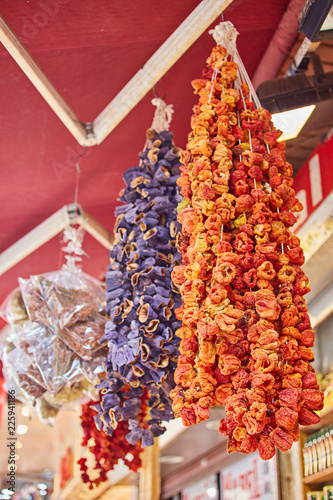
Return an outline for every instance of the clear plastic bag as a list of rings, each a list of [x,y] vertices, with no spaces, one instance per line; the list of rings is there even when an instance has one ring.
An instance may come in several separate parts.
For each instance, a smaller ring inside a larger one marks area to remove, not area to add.
[[[4,345],[4,362],[7,381],[12,380],[19,392],[19,398],[26,404],[36,407],[42,420],[48,423],[54,421],[55,412],[61,407],[96,397],[93,387],[98,381],[98,374],[104,370],[102,364],[106,357],[106,352],[98,342],[104,334],[104,329],[107,318],[104,313],[106,299],[104,284],[85,274],[80,269],[63,266],[62,270],[42,275],[31,276],[28,280],[19,278],[20,288],[13,291],[7,298],[1,307],[1,315],[10,325],[0,342]]]
[[[65,386],[79,380],[83,377],[80,372],[80,360],[78,356],[63,343],[61,339],[56,336],[53,330],[35,323],[28,322],[22,327],[16,325],[12,327],[11,338],[14,344],[30,358],[33,367],[38,369],[42,378],[44,385],[51,395],[55,396]],[[27,372],[27,376],[35,377],[35,374],[30,367]]]
[[[102,283],[87,275],[77,268],[70,269],[64,266],[61,270],[38,276],[32,276],[27,281],[19,277],[19,281],[24,301],[31,321],[36,321],[48,326],[52,326],[56,323],[60,329],[70,326],[79,321],[84,321],[95,314],[104,310],[106,298]]]
[[[58,331],[59,336],[67,345],[72,350],[83,359],[90,360],[93,358],[95,352],[101,348],[99,340],[104,334],[105,325],[107,318],[99,314],[95,314],[95,315],[87,317],[85,321],[78,321],[73,324]]]
[[[48,392],[45,393],[43,397],[47,403],[54,407],[60,408],[67,405],[70,405],[79,401],[81,405],[86,400],[90,399],[91,395],[95,395],[94,389],[92,385],[84,378],[79,381],[65,387],[54,397]]]
[[[45,276],[31,276],[30,279],[24,279],[20,278],[18,279],[24,302],[31,322],[41,323],[41,325],[50,326],[54,325],[56,319],[53,313],[48,306],[48,305],[43,293],[43,282],[48,278]]]
[[[42,397],[38,399],[37,398],[35,406],[37,413],[38,416],[41,421],[47,425],[53,426],[54,424],[55,418],[59,412],[59,408],[57,408],[48,403],[44,397]]]
[[[4,319],[8,324],[22,324],[29,319],[20,288],[18,287],[10,293],[1,305],[0,310],[0,317]]]
[[[18,388],[18,392],[16,394],[17,398],[32,405],[35,399],[36,398],[41,397],[46,391],[41,374],[38,369],[34,367],[28,356],[14,345],[8,338],[2,350],[2,357],[5,379],[8,381],[14,382]]]
[[[43,275],[33,276],[26,280],[19,278],[22,295],[31,321],[52,329],[57,336],[72,350],[83,359],[91,359],[94,351],[100,348],[98,342],[104,333],[105,317],[100,313],[104,310],[106,298],[102,283],[83,273],[80,269],[63,266],[61,270]]]
[[[82,359],[81,368],[82,373],[87,380],[95,387],[100,381],[100,375],[105,372],[105,368],[104,368],[103,364],[107,358],[108,354],[108,347],[105,345],[97,351],[94,354],[91,360],[87,361]],[[94,400],[94,397],[90,398]]]

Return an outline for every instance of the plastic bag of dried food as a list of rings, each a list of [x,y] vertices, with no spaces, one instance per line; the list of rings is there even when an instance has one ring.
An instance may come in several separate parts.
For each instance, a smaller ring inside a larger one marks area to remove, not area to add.
[[[28,315],[23,299],[21,291],[19,287],[18,287],[10,293],[3,302],[0,307],[0,317],[4,319],[7,323],[12,324],[22,324],[29,319]]]
[[[42,397],[38,399],[37,398],[35,406],[37,413],[38,416],[41,421],[47,425],[52,426],[54,425],[55,418],[59,412],[59,408],[57,408],[53,406],[46,401],[44,397]]]
[[[2,357],[5,379],[15,383],[18,389],[16,396],[23,402],[27,402],[32,405],[35,399],[41,396],[45,393],[46,389],[44,386],[42,377],[38,369],[34,367],[29,357],[24,352],[18,349],[8,338],[2,350]]]
[[[97,393],[93,386],[84,378],[79,381],[65,387],[54,397],[47,391],[43,396],[44,400],[50,405],[55,408],[59,408],[77,403],[83,404],[87,401],[93,396],[97,396]]]
[[[42,377],[43,384],[53,397],[63,388],[68,384],[81,379],[82,375],[80,371],[80,358],[71,350],[66,345],[62,340],[55,335],[54,331],[37,323],[26,322],[23,328],[17,325],[12,327],[11,336],[13,343],[29,357],[32,363],[33,367],[38,369]],[[35,373],[29,368],[26,374],[31,377],[35,377]]]
[[[49,307],[45,298],[42,285],[45,280],[47,280],[47,275],[43,276],[32,276],[27,280],[20,278],[18,279],[24,302],[29,317],[32,322],[36,322],[48,326],[54,325],[56,319],[52,311]]]
[[[67,345],[67,346],[83,359],[90,360],[94,357],[94,353],[102,347],[99,343],[100,338],[104,335],[105,325],[107,318],[99,313],[86,317],[84,321],[77,321],[71,325],[58,330],[58,335]]]
[[[70,326],[77,322],[85,321],[90,317],[103,310],[105,306],[105,294],[102,283],[90,276],[85,274],[78,268],[69,268],[65,265],[61,270],[46,274],[47,275],[32,276],[27,280],[19,278],[19,282],[26,307],[31,321],[36,321],[45,325],[49,326],[57,324],[60,329]]]
[[[94,386],[100,383],[101,376],[105,371],[104,362],[106,361],[108,353],[108,348],[106,344],[101,348],[95,352],[91,360],[82,360],[81,365],[81,369],[82,373],[87,380]],[[90,399],[94,399],[93,397]]]

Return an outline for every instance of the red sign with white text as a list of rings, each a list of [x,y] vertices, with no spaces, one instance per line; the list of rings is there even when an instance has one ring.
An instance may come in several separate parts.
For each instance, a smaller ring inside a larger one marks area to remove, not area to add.
[[[296,231],[302,226],[314,211],[331,192],[333,188],[333,135],[323,144],[319,144],[307,161],[301,168],[295,177],[293,187],[296,193],[296,197],[300,200],[305,209],[299,214],[297,223],[294,229]]]
[[[276,456],[268,461],[262,461],[257,452],[236,462],[232,465],[226,468],[221,471],[221,486],[222,500],[277,500],[277,481]]]

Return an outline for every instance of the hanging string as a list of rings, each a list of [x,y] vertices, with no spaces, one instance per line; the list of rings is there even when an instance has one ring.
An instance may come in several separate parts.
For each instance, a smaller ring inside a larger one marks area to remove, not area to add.
[[[85,146],[82,154],[78,155],[75,161],[76,169],[76,181],[74,199],[74,207],[70,225],[65,227],[63,235],[63,243],[68,244],[60,249],[66,254],[65,256],[67,263],[67,267],[71,269],[75,268],[77,262],[82,261],[81,255],[88,256],[82,248],[82,244],[85,232],[84,228],[82,226],[78,228],[75,227],[78,215],[78,201],[79,183],[81,170],[79,164],[80,159],[87,154],[87,147]]]
[[[218,24],[214,29],[209,31],[209,32],[213,37],[217,45],[223,45],[227,51],[230,55],[234,56],[236,51],[237,51],[236,46],[236,41],[238,33],[233,24],[229,21],[225,21]]]
[[[159,133],[165,130],[169,130],[170,124],[172,120],[172,116],[174,112],[173,105],[167,105],[163,99],[155,97],[151,102],[156,108],[151,128],[155,130],[158,134]]]
[[[211,101],[212,96],[214,87],[214,83],[217,77],[218,72],[219,72],[218,70],[214,70],[214,71],[211,78],[212,85],[211,86],[210,94],[208,102],[210,103]]]
[[[246,100],[245,100],[241,86],[241,82],[245,81],[249,90],[249,101],[253,100],[254,104],[257,109],[261,107],[261,104],[241,58],[237,49],[236,42],[238,33],[234,26],[229,21],[225,22],[224,17],[222,12],[222,22],[209,32],[213,37],[217,44],[224,46],[237,65],[238,68],[239,80],[235,82],[235,87],[239,92],[241,96],[245,110],[247,110]],[[248,130],[250,147],[251,153],[253,150],[251,130]],[[267,154],[270,155],[270,146],[266,143]],[[240,120],[239,113],[237,110],[237,116],[238,124],[240,127]],[[281,247],[282,255],[284,252],[284,244],[281,242]],[[257,188],[256,180],[254,178],[254,187]],[[223,235],[223,227],[222,225],[221,234],[221,240]],[[213,88],[213,84],[212,87],[209,101],[210,101]],[[242,162],[242,156],[240,153],[239,157]],[[241,144],[241,140],[239,138],[239,144]],[[279,213],[279,208],[277,208],[277,212]]]
[[[67,244],[65,247],[62,247],[62,251],[66,254],[65,256],[67,263],[67,267],[72,269],[76,267],[76,263],[82,261],[81,255],[88,256],[84,250],[83,251],[82,245],[85,233],[85,229],[81,225],[79,228],[75,228],[72,224],[64,229],[63,238],[63,242]]]
[[[172,116],[174,112],[173,106],[172,104],[168,105],[165,103],[164,98],[166,97],[166,93],[163,99],[157,97],[155,87],[154,85],[153,90],[154,97],[151,102],[156,108],[153,119],[151,127],[154,130],[159,133],[165,130],[169,130],[170,125],[172,120]],[[144,152],[147,148],[151,149],[152,145],[151,141],[147,138],[144,145],[143,150]],[[144,160],[140,159],[139,166],[143,166],[143,161]]]
[[[79,159],[86,155],[87,153],[87,146],[84,146],[84,150],[82,154],[78,155],[75,162],[76,164],[76,182],[74,200],[74,211],[72,221],[72,225],[74,225],[76,221],[78,213],[78,197],[79,183],[81,170],[80,169],[79,163]]]

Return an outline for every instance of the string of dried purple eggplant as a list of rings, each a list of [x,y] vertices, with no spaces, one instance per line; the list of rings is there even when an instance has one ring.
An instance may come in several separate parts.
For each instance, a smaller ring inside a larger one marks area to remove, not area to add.
[[[174,385],[173,374],[177,363],[179,338],[174,333],[180,325],[173,312],[181,303],[178,293],[171,281],[172,266],[181,259],[174,242],[178,231],[177,221],[177,206],[181,199],[176,182],[179,175],[179,160],[180,150],[174,146],[171,132],[167,130],[158,132],[150,128],[147,132],[148,146],[140,155],[140,166],[131,167],[123,176],[126,186],[120,194],[119,200],[126,203],[116,208],[115,244],[110,253],[110,263],[106,277],[107,311],[111,318],[107,323],[103,341],[108,340],[109,354],[106,362],[107,378],[100,383],[102,397],[101,404],[96,408],[99,413],[96,419],[109,434],[117,421],[128,420],[131,431],[127,439],[133,444],[141,439],[143,447],[153,444],[153,438],[165,432],[161,421],[169,421],[173,416],[169,394]],[[141,398],[145,386],[148,393],[149,421],[144,430],[138,423]],[[131,388],[129,392],[123,389],[127,383]]]

